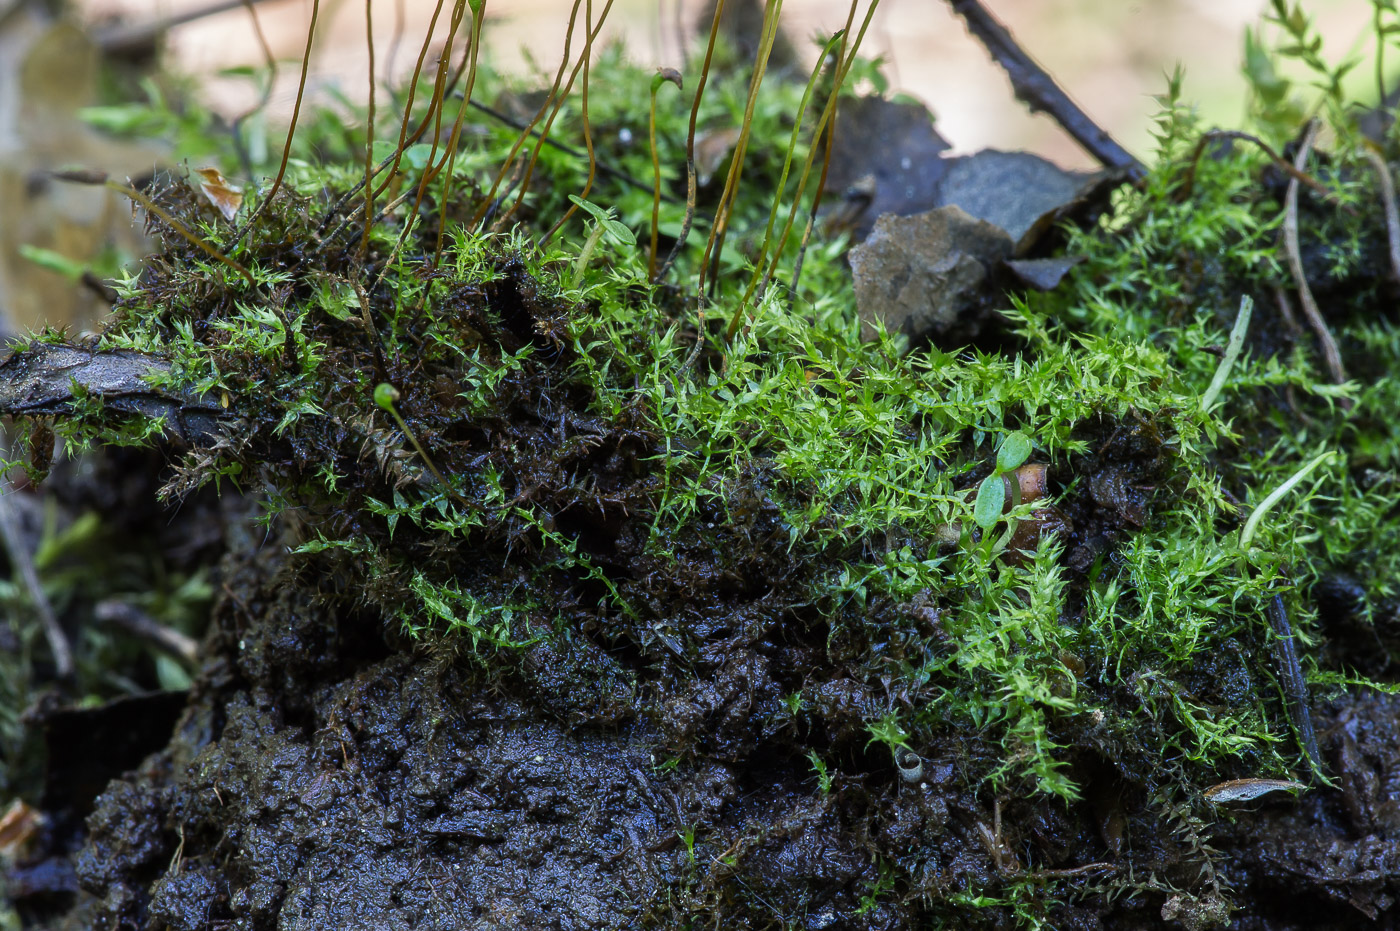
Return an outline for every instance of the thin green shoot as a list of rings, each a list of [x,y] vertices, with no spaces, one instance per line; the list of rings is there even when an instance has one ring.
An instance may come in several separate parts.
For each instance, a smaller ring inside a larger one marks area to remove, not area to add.
[[[730,215],[739,189],[759,91],[776,38],[782,0],[766,0],[762,32],[739,135],[730,160],[730,167],[702,257],[696,291],[703,295],[712,257],[716,266],[722,253]]]
[[[451,498],[469,509],[481,510],[481,506],[464,498],[453,490],[452,486],[448,483],[397,410],[395,404],[401,397],[400,392],[391,384],[385,382],[377,385],[373,395],[376,404],[391,415],[419,455],[427,468]]]
[[[832,36],[825,45],[806,86],[795,118],[792,132],[777,186],[773,198],[762,244],[754,263],[755,269],[743,298],[730,325],[729,337],[737,330],[738,319],[755,295],[760,279],[766,280],[762,270],[770,248],[781,251],[781,242],[775,247],[772,242],[773,230],[800,135],[803,121],[813,92],[825,64],[835,52],[845,34],[841,31]],[[795,195],[798,200],[803,192],[800,188]]]
[[[1250,296],[1246,295],[1241,298],[1240,305],[1224,355],[1207,390],[1201,397],[1200,408],[1203,412],[1208,412],[1216,402],[1231,370],[1240,355],[1252,312],[1253,302]]]
[[[1241,531],[1240,540],[1241,553],[1247,553],[1250,545],[1257,531],[1260,522],[1272,507],[1319,466],[1336,455],[1335,451],[1329,450],[1316,457],[1296,472],[1280,486],[1272,492],[1254,509]]]
[[[615,244],[625,247],[635,247],[636,239],[632,231],[614,217],[612,210],[606,210],[573,194],[568,196],[576,209],[581,208],[595,218],[595,225],[580,252],[573,269],[572,287],[577,288],[601,238],[606,234]]]
[[[726,0],[716,0],[712,23],[696,91],[692,103],[688,127],[686,147],[687,171],[687,192],[686,209],[680,232],[657,277],[664,278],[684,247],[693,223],[697,201],[697,182],[695,160],[695,140],[699,109],[707,82],[714,49]]]

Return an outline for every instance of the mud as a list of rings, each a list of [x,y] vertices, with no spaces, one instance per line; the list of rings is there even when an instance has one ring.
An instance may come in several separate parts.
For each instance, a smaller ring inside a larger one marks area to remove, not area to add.
[[[663,554],[646,546],[659,486],[657,442],[640,402],[605,420],[578,374],[570,332],[587,309],[550,304],[517,258],[500,256],[489,281],[456,283],[404,332],[405,353],[381,352],[358,320],[308,319],[305,338],[323,342],[332,379],[316,397],[324,412],[282,435],[276,402],[241,399],[245,434],[184,464],[186,485],[219,454],[238,458],[295,508],[267,535],[222,529],[192,546],[188,560],[225,553],[201,670],[168,745],[107,786],[82,827],[76,803],[53,813],[57,829],[9,874],[27,920],[36,926],[103,929],[538,928],[552,929],[1013,927],[1031,920],[1066,929],[1346,927],[1387,919],[1400,888],[1400,699],[1340,694],[1314,703],[1319,739],[1338,786],[1219,812],[1209,823],[1163,787],[1182,783],[1141,732],[1109,732],[1085,715],[1053,726],[1082,799],[1068,802],[994,791],[982,777],[1002,764],[1005,742],[950,720],[896,761],[867,727],[892,711],[938,707],[942,686],[892,674],[907,657],[949,649],[936,597],[813,600],[823,579],[888,544],[885,539],[791,544],[780,514],[805,496],[760,456],[712,487],[692,520],[669,529]],[[1180,476],[1151,416],[1084,426],[1087,451],[1047,469],[1070,585],[1065,623],[1076,622],[1086,580],[1150,520],[1155,495],[1179,493]],[[367,413],[364,371],[403,387],[402,416],[450,475],[500,474],[511,505],[467,541],[405,520],[394,528],[366,506],[426,480],[404,460],[402,437]],[[527,587],[534,602],[502,632],[515,646],[493,652],[407,638],[393,608],[405,592],[407,566],[502,602]],[[1259,645],[1241,642],[1202,661],[1181,684],[1206,706],[1230,706],[1259,694],[1247,655]],[[219,292],[179,293],[178,248],[148,271],[153,300],[180,293],[191,331],[205,337],[235,309]],[[492,366],[527,345],[534,351],[490,392],[464,399],[461,352],[433,349],[433,327]],[[1342,643],[1367,612],[1342,574],[1318,584],[1324,625]],[[318,527],[369,540],[402,559],[286,555]],[[295,364],[290,355],[228,358],[232,385],[282,384]],[[308,220],[288,211],[262,260],[297,267]],[[1101,705],[1131,716],[1140,697],[1101,686],[1068,654],[1059,658]],[[344,498],[317,495],[311,475],[325,463],[342,479]],[[155,508],[128,516],[133,535],[160,537]],[[969,453],[962,482],[971,489],[992,469]],[[376,322],[388,321],[391,294],[369,295]],[[130,465],[155,487],[160,457]],[[111,513],[131,504],[121,493],[94,506]]]
[[[205,666],[169,746],[105,789],[77,846],[53,844],[9,876],[30,920],[51,928],[558,928],[704,927],[897,928],[925,926],[948,916],[936,903],[969,888],[1006,889],[1029,870],[1072,876],[1078,896],[1037,906],[1051,928],[1162,928],[1165,908],[1176,926],[1252,929],[1364,926],[1385,918],[1397,894],[1400,698],[1341,695],[1317,704],[1318,727],[1339,787],[1223,811],[1209,833],[1179,820],[1151,792],[1155,775],[1089,732],[1078,735],[1074,767],[1086,798],[1070,805],[974,792],[963,775],[987,764],[988,747],[974,734],[950,728],[936,744],[918,747],[919,778],[906,783],[882,746],[870,747],[862,725],[890,702],[872,674],[869,647],[791,610],[775,624],[768,592],[712,599],[649,642],[622,647],[600,635],[550,641],[525,651],[508,675],[404,643],[374,611],[350,609],[330,577],[315,583],[258,538],[245,538],[224,562],[225,593],[215,607]],[[1150,478],[1170,473],[1148,424],[1107,432],[1082,466],[1098,476],[1061,502],[1083,545],[1106,553],[1150,501]],[[936,605],[875,606],[893,652],[915,634],[936,636]],[[1198,676],[1203,694],[1250,693],[1241,659],[1225,655]],[[834,762],[824,791],[804,751],[813,747]],[[1007,908],[983,907],[980,927],[1011,927]],[[891,861],[909,878],[897,893],[880,882]],[[689,676],[657,661],[681,643]],[[1243,907],[1221,914],[1209,891],[1218,886]],[[796,714],[781,699],[800,686],[810,701]],[[1131,867],[1143,880],[1103,895]]]

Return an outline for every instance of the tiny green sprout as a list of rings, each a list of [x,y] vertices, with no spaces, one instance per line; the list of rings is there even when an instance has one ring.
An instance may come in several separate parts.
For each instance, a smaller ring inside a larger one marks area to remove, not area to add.
[[[1241,531],[1240,538],[1240,548],[1242,553],[1247,553],[1250,545],[1257,531],[1259,523],[1267,512],[1283,497],[1295,487],[1315,469],[1337,453],[1329,450],[1316,457],[1294,474],[1270,494],[1254,509]]]
[[[807,750],[807,757],[814,773],[817,777],[820,790],[823,795],[830,794],[833,779],[826,763],[815,750]]]
[[[695,825],[688,825],[685,830],[677,832],[677,837],[682,841],[686,848],[688,862],[693,867],[696,862],[695,851],[696,835],[697,831]]]
[[[900,724],[896,712],[890,712],[877,720],[866,724],[867,731],[871,736],[867,744],[882,743],[889,747],[892,752],[898,748],[906,747],[909,735]]]
[[[392,385],[383,381],[377,385],[373,393],[375,403],[390,414],[413,446],[430,472],[452,499],[467,508],[480,510],[481,506],[464,498],[453,490],[452,486],[444,478],[395,407],[395,402],[401,398],[400,392]]]
[[[635,236],[630,229],[615,219],[611,209],[606,210],[575,195],[569,194],[570,201],[587,212],[595,218],[595,225],[579,254],[574,267],[572,287],[577,287],[600,239],[605,235],[616,245],[624,247],[636,246]]]
[[[1240,355],[1252,312],[1253,300],[1246,294],[1242,298],[1235,322],[1232,328],[1225,353],[1206,392],[1201,396],[1200,409],[1205,412],[1209,411],[1219,397],[1229,373]]]
[[[1031,440],[1018,430],[1008,435],[999,448],[994,471],[983,480],[979,487],[974,506],[973,518],[975,523],[985,531],[992,528],[1005,510],[1008,483],[1004,480],[1004,474],[1015,470],[1025,463],[1032,450]],[[1013,482],[1013,494],[1020,489],[1017,483]]]

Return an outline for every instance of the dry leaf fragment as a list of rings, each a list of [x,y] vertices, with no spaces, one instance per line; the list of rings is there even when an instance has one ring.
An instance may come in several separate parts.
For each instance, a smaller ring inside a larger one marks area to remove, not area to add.
[[[231,221],[237,213],[243,201],[243,193],[241,188],[230,183],[217,168],[201,168],[196,171],[201,177],[200,187],[211,203],[218,208],[225,218]]]
[[[1204,795],[1207,800],[1217,804],[1233,802],[1251,801],[1271,792],[1301,790],[1307,788],[1303,784],[1288,780],[1260,778],[1247,778],[1222,782],[1205,790]]]
[[[700,187],[706,187],[730,157],[742,131],[736,127],[724,127],[716,129],[703,130],[695,136],[695,161]]]
[[[15,799],[0,818],[0,856],[13,858],[20,852],[38,829],[41,817],[39,812],[20,799]]]

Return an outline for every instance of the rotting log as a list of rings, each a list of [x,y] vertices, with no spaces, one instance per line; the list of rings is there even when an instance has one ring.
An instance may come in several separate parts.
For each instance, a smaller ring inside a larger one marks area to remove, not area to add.
[[[96,398],[111,409],[152,418],[164,418],[167,434],[183,444],[209,445],[221,434],[221,423],[230,416],[213,398],[164,389],[153,384],[150,376],[169,373],[171,363],[158,357],[131,351],[99,351],[70,345],[37,343],[10,353],[0,364],[0,414],[15,416],[63,415],[71,412],[75,403],[85,397]]]

